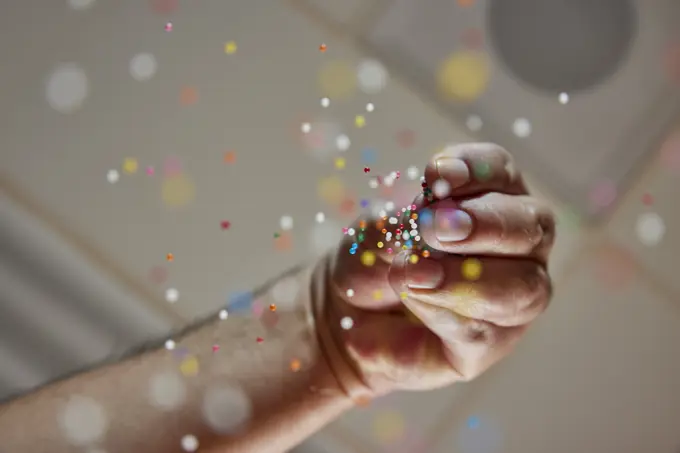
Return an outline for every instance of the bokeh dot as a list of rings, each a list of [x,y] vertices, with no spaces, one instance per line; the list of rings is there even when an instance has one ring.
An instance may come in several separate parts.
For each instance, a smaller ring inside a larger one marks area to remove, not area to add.
[[[187,393],[186,386],[181,376],[172,372],[161,372],[151,377],[149,385],[149,400],[151,405],[161,410],[169,411],[177,408],[185,401]]]
[[[517,118],[513,123],[512,130],[515,135],[520,138],[526,138],[530,136],[532,132],[532,126],[529,120],[525,118]]]
[[[191,377],[196,376],[199,372],[200,368],[200,364],[198,359],[194,356],[190,356],[183,359],[180,364],[180,371],[183,375],[187,377]]]
[[[336,205],[340,204],[345,196],[345,187],[343,182],[339,177],[332,176],[319,181],[318,190],[318,195],[321,200],[331,205]]]
[[[370,267],[374,265],[376,261],[376,257],[375,253],[369,250],[365,251],[361,254],[361,263],[365,266]]]
[[[321,69],[318,76],[318,81],[321,94],[335,100],[342,99],[346,99],[354,94],[356,90],[357,78],[355,73],[352,68],[347,62],[341,61],[329,61]]]
[[[220,384],[210,387],[204,392],[201,409],[203,419],[210,428],[217,433],[222,435],[235,434],[246,428],[252,416],[253,409],[251,401],[241,387],[237,385]]]
[[[564,92],[562,93],[560,93],[558,97],[558,102],[559,100],[560,104],[565,105],[569,102],[570,98],[568,94],[569,93]]]
[[[330,99],[327,97],[323,97],[320,102],[321,106],[325,108],[330,106]]]
[[[166,206],[174,208],[178,208],[183,207],[190,203],[195,198],[195,187],[191,180],[186,175],[181,174],[169,177],[166,177],[163,182],[162,191],[163,200]]]
[[[345,134],[341,134],[336,137],[336,145],[337,149],[341,151],[345,151],[349,149],[351,145],[351,141],[349,137]]]
[[[230,41],[224,44],[224,52],[229,55],[235,54],[238,49],[237,43],[233,41]]]
[[[184,435],[181,440],[181,445],[183,450],[187,452],[195,452],[199,446],[199,442],[195,435]]]
[[[173,303],[177,302],[179,299],[179,291],[174,288],[170,288],[166,290],[165,297],[167,302]]]
[[[323,223],[325,220],[325,215],[323,212],[319,212],[315,215],[315,219],[316,223]]]
[[[357,65],[356,75],[359,87],[365,94],[376,94],[383,90],[387,84],[388,80],[388,73],[385,67],[381,63],[376,60],[364,60]]]
[[[120,176],[119,172],[115,170],[109,170],[107,173],[107,181],[112,184],[117,182],[119,180]]]
[[[52,108],[62,113],[69,114],[74,112],[81,108],[89,93],[89,82],[86,74],[81,67],[73,63],[63,64],[55,68],[48,78],[46,85],[46,95],[48,102]]]
[[[439,92],[446,100],[464,102],[470,102],[476,100],[486,90],[490,77],[490,73],[488,60],[484,53],[463,51],[454,54],[447,58],[441,65],[438,71],[437,77],[437,81]]]
[[[279,224],[281,229],[285,231],[290,230],[293,228],[294,222],[292,217],[288,215],[285,215],[281,217]]]
[[[656,246],[661,242],[665,234],[666,228],[664,221],[657,213],[652,212],[648,212],[640,215],[637,220],[636,225],[636,231],[639,239],[645,246]]]
[[[73,395],[67,399],[58,416],[58,424],[68,441],[72,444],[78,446],[85,446],[96,442],[103,437],[108,428],[108,419],[103,407],[96,401],[88,397],[77,395]]]
[[[481,130],[483,126],[483,121],[480,116],[476,115],[471,115],[467,117],[466,122],[466,126],[472,131],[476,132]]]
[[[480,278],[482,271],[482,264],[480,260],[473,258],[468,258],[463,261],[461,269],[463,277],[467,280],[477,280]]]
[[[410,180],[415,180],[419,178],[420,176],[420,170],[415,166],[410,166],[407,170],[407,175]]]
[[[343,317],[340,322],[341,326],[344,330],[348,330],[352,328],[354,324],[354,321],[349,317]]]
[[[134,56],[131,60],[129,70],[132,77],[139,82],[150,80],[155,75],[157,68],[157,62],[154,56],[149,53],[141,53]]]

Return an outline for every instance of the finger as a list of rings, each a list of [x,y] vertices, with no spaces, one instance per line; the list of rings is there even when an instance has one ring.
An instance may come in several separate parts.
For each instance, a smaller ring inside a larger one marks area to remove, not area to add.
[[[449,362],[463,381],[468,381],[480,375],[512,350],[527,328],[526,326],[502,327],[486,322],[462,317],[451,311],[444,308],[426,304],[408,297],[404,302],[405,306],[441,339],[444,345],[444,352]]]
[[[425,181],[428,187],[438,199],[453,197],[467,196],[490,191],[502,192],[512,194],[526,194],[526,189],[519,174],[515,169],[512,156],[503,148],[497,145],[489,143],[470,143],[450,146],[433,156],[424,171]]]
[[[549,277],[543,266],[533,260],[512,260],[501,258],[469,258],[453,255],[448,255],[440,259],[422,258],[413,261],[414,255],[409,255],[395,260],[390,272],[390,281],[399,292],[402,299],[407,298],[449,310],[465,317],[489,322],[493,324],[506,327],[527,324],[544,312],[548,305],[552,289]]]
[[[478,197],[472,198],[457,202],[451,199],[439,201],[419,212],[419,232],[424,242],[431,248],[448,253],[501,256],[532,257],[545,263],[555,238],[555,221],[551,209],[531,196],[514,196],[497,193],[489,193]]]

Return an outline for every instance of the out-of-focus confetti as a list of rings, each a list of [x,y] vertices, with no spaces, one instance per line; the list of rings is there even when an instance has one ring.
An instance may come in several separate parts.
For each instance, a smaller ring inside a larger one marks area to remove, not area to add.
[[[154,167],[150,166],[149,165],[146,169],[146,174],[149,176],[153,176],[155,174],[155,170]]]
[[[517,118],[513,123],[512,128],[513,134],[520,138],[526,138],[530,136],[532,132],[532,127],[531,123],[528,119],[524,118]]]
[[[466,125],[471,131],[476,132],[481,130],[483,126],[483,121],[481,117],[477,115],[471,115],[467,117],[466,121]]]
[[[236,153],[233,151],[229,151],[225,152],[223,157],[223,161],[228,164],[232,164],[235,163],[236,159]]]
[[[171,32],[173,29],[173,23],[171,22],[167,22],[164,27],[164,30],[167,32]]]
[[[386,87],[388,80],[388,73],[385,67],[378,60],[364,60],[359,63],[356,72],[359,88],[365,93],[370,95],[379,93]]]
[[[651,246],[656,246],[661,242],[665,234],[666,230],[665,224],[662,218],[656,213],[652,212],[648,212],[640,215],[637,220],[636,225],[636,231],[639,239],[644,245]]]
[[[177,302],[179,299],[179,291],[174,288],[170,288],[166,290],[165,297],[167,302],[173,303]]]
[[[190,356],[183,359],[180,364],[180,371],[184,376],[188,377],[192,377],[198,375],[200,366],[199,367],[199,362],[197,358],[193,356]]]
[[[229,55],[231,55],[237,52],[238,47],[236,42],[234,41],[230,41],[224,44],[224,52]]]
[[[445,100],[461,102],[470,102],[475,100],[486,90],[490,77],[490,70],[488,58],[485,54],[478,52],[463,51],[454,54],[448,57],[441,65],[438,71],[437,78],[438,90]]]
[[[408,149],[414,146],[415,142],[415,132],[411,129],[406,128],[400,129],[397,133],[396,138],[397,144],[404,149]]]
[[[181,442],[182,449],[187,452],[194,452],[198,450],[199,444],[198,439],[193,435],[186,435],[182,437]]]
[[[330,99],[327,97],[323,97],[320,102],[321,106],[325,108],[329,107],[330,103]]]
[[[155,75],[157,68],[157,62],[154,56],[149,53],[141,53],[136,55],[130,60],[129,71],[132,77],[136,80],[142,82],[149,80]]]
[[[467,280],[473,281],[477,280],[481,277],[482,271],[482,263],[480,260],[473,258],[468,258],[463,261],[461,270],[463,277]]]
[[[220,222],[220,226],[222,230],[226,230],[230,228],[231,224],[229,221],[228,221],[225,220]]]
[[[619,247],[614,246],[604,245],[594,250],[593,255],[596,273],[596,278],[598,282],[611,291],[621,291],[626,289],[635,279],[635,264],[633,259],[629,252]]]
[[[327,45],[324,43],[322,43],[319,47],[319,51],[323,53],[325,53],[327,49]]]
[[[125,158],[123,164],[123,171],[128,174],[133,174],[137,172],[138,168],[138,162],[136,159],[132,158]]]
[[[165,349],[170,350],[174,350],[176,346],[176,343],[172,340],[170,339],[166,341],[164,345]]]
[[[562,93],[560,93],[558,97],[558,102],[559,100],[560,104],[565,105],[570,101],[570,97],[568,93],[564,92]]]
[[[367,112],[373,112],[375,109],[375,105],[372,103],[367,103],[365,108]]]
[[[195,187],[191,180],[185,175],[179,175],[165,178],[162,185],[162,194],[163,200],[166,206],[174,208],[178,208],[183,207],[190,203],[195,198]]]
[[[244,313],[249,312],[253,303],[253,293],[250,291],[241,291],[237,292],[233,292],[228,296],[227,307],[230,313]]]
[[[119,181],[120,176],[117,170],[109,170],[107,173],[107,181],[112,184],[113,184]]]
[[[616,185],[611,181],[605,180],[600,182],[590,191],[589,196],[590,208],[592,212],[599,212],[611,206],[615,201],[617,197],[617,190]]]
[[[344,61],[331,61],[324,64],[319,73],[318,78],[318,82],[321,94],[335,100],[347,99],[355,94],[357,85],[357,78],[351,65]]]
[[[168,253],[166,256],[166,260],[169,262],[173,262],[174,260],[174,254],[172,253]]]
[[[285,232],[281,234],[276,234],[274,238],[274,249],[280,252],[290,251],[293,246],[293,239],[291,233]]]
[[[190,86],[185,86],[180,90],[180,94],[179,98],[181,105],[188,106],[196,104],[199,96],[197,88]]]

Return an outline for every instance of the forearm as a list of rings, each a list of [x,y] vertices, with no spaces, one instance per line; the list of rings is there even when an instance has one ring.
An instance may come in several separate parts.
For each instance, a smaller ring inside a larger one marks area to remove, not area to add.
[[[309,285],[312,276],[309,269],[304,269],[255,294],[255,299],[263,311],[259,319],[251,313],[230,314],[226,320],[217,316],[174,338],[175,348],[167,351],[160,342],[157,348],[54,384],[0,407],[0,437],[8,451],[37,452],[50,451],[55,453],[81,451],[97,446],[111,453],[119,451],[182,452],[182,438],[194,436],[199,442],[201,452],[282,452],[293,446],[351,407],[351,402],[340,389],[319,348],[312,315]],[[283,290],[283,299],[277,296]]]

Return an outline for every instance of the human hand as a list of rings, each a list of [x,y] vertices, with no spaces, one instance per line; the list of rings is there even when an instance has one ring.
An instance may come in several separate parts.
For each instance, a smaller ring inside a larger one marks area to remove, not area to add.
[[[363,218],[354,223],[355,236],[346,236],[330,266],[324,318],[333,343],[343,364],[331,364],[332,368],[350,367],[339,379],[349,393],[372,397],[400,389],[430,389],[475,378],[511,351],[528,326],[547,306],[552,291],[546,265],[555,235],[554,217],[550,209],[528,194],[521,177],[515,170],[508,152],[493,144],[464,144],[450,147],[433,157],[425,171],[425,189],[407,210],[390,214],[384,218]],[[402,235],[415,229],[413,238],[405,240]]]

